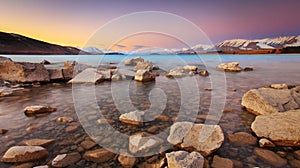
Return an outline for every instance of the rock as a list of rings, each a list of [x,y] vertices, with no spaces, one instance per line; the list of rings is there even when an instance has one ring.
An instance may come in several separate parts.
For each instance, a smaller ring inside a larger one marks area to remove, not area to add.
[[[58,117],[57,120],[59,122],[70,123],[74,121],[75,120],[71,117]]]
[[[220,126],[216,125],[195,124],[187,122],[177,122],[171,126],[171,128],[169,136],[167,139],[170,143],[175,145],[180,143],[180,147],[187,150],[192,151],[196,151],[200,153],[204,156],[208,156],[209,155],[215,151],[220,148],[224,140],[224,135]]]
[[[5,87],[0,87],[0,97],[3,96],[8,96],[12,94],[13,94],[13,89],[12,89],[8,87],[4,86]]]
[[[254,69],[250,67],[246,67],[245,66],[244,71],[253,71]]]
[[[115,156],[115,154],[111,152],[104,149],[97,149],[95,150],[86,152],[83,156],[83,158],[87,161],[91,161],[97,163],[102,163],[110,160],[114,158]]]
[[[187,65],[182,68],[189,71],[197,71],[197,66],[193,66]]]
[[[75,61],[67,61],[65,62],[64,63],[64,69],[74,70],[74,68],[78,63]]]
[[[228,134],[227,139],[228,137],[229,142],[233,144],[234,145],[238,146],[255,145],[257,142],[257,138],[248,133],[244,132],[239,132],[232,134]]]
[[[108,124],[113,124],[115,121],[111,119],[98,119],[97,122],[99,125]]]
[[[295,168],[299,168],[300,166],[300,161],[295,159],[287,161],[289,162],[290,167]]]
[[[64,75],[64,80],[71,80],[73,77],[73,70],[67,69],[62,69],[63,77]]]
[[[103,75],[104,79],[105,80],[110,81],[113,73],[116,71],[114,70],[101,70],[101,69],[97,71],[99,73]]]
[[[45,64],[43,65],[51,64],[49,61],[45,60],[44,60],[39,63],[41,64]]]
[[[286,160],[282,158],[272,151],[264,149],[256,148],[255,147],[254,152],[260,159],[269,164],[275,167],[282,167],[286,165],[287,165],[287,160]]]
[[[170,120],[171,119],[167,116],[163,115],[160,115],[155,118],[155,119],[159,121],[163,121],[166,122]]]
[[[294,151],[294,155],[299,161],[300,159],[300,150],[296,150],[298,151]]]
[[[80,154],[76,152],[76,153],[65,154],[57,155],[52,161],[51,165],[54,167],[66,167],[76,163],[81,159],[81,155]]]
[[[202,168],[204,164],[204,160],[203,156],[199,153],[197,152],[193,152],[189,153],[185,151],[174,151],[176,152],[166,153],[166,158],[168,163],[168,167],[171,168]]]
[[[34,168],[34,163],[30,162],[26,162],[28,163],[24,163],[18,164],[17,166],[13,166],[9,168]]]
[[[28,106],[24,108],[24,113],[27,115],[42,114],[47,113],[51,113],[56,111],[58,109],[46,106],[42,106],[36,105],[34,106]]]
[[[101,82],[105,80],[105,76],[103,74],[99,73],[97,69],[95,68],[88,68],[84,70],[78,74],[72,79],[67,83],[77,84],[80,83],[78,84],[85,83],[96,84]]]
[[[8,130],[4,129],[0,129],[0,135],[2,135],[8,132]]]
[[[0,80],[6,80],[12,82],[46,82],[50,80],[48,71],[47,70],[44,66],[44,65],[36,63],[18,62],[13,62],[10,58],[0,57]]]
[[[56,111],[58,109],[46,106],[28,106],[24,109],[24,113],[28,115],[33,114],[47,113],[51,113]]]
[[[143,153],[148,151],[156,147],[159,147],[163,142],[163,140],[156,136],[145,132],[140,132],[142,133],[137,133],[129,137],[129,151],[134,154],[139,153]]]
[[[65,80],[64,76],[63,71],[62,69],[48,69],[50,80]]]
[[[153,65],[152,70],[159,70],[160,69],[158,65]]]
[[[138,70],[135,75],[134,80],[142,82],[151,81],[155,80],[155,78],[156,76],[150,72],[146,70]]]
[[[224,63],[217,66],[218,71],[219,70],[222,70],[228,72],[241,72],[243,69],[240,67],[238,62],[231,62],[229,63]]]
[[[43,158],[47,156],[48,154],[47,150],[45,148],[38,146],[14,146],[7,150],[2,158],[2,161],[5,162],[24,162],[35,161]]]
[[[126,78],[126,76],[119,74],[113,74],[111,78],[112,81],[116,81],[125,80]]]
[[[47,165],[42,165],[40,166],[36,166],[32,168],[49,168],[49,166]]]
[[[130,70],[124,69],[118,69],[116,73],[118,73],[123,76],[124,74],[125,77],[132,78],[135,76],[135,72]]]
[[[171,69],[166,75],[167,77],[171,77],[178,78],[183,77],[189,74],[190,70],[188,69],[183,68],[185,67],[178,67]]]
[[[84,149],[88,150],[96,146],[98,144],[90,140],[86,140],[84,141],[80,144]]]
[[[286,84],[273,84],[269,86],[272,88],[277,89],[288,89],[288,85]]]
[[[223,158],[218,156],[219,155],[215,155],[212,162],[212,168],[234,168],[234,164],[233,161],[227,158]]]
[[[263,137],[268,139],[270,140],[275,144],[279,146],[300,146],[300,126],[298,121],[300,120],[300,110],[292,110],[282,113],[278,113],[262,115],[257,116],[251,126],[252,131],[259,137]]]
[[[67,127],[66,126],[65,130],[67,133],[71,133],[76,131],[79,127],[79,125],[71,125]]]
[[[261,148],[266,147],[275,147],[276,145],[272,142],[269,140],[265,138],[263,138],[259,140],[259,145]]]
[[[144,111],[141,111],[137,110],[135,111],[123,114],[119,117],[119,120],[124,123],[140,126],[143,125],[144,117]]]
[[[140,57],[136,57],[134,58],[127,59],[124,61],[124,65],[135,65],[133,66],[137,65],[138,62],[144,62],[144,59]]]
[[[277,113],[300,108],[299,103],[300,105],[300,94],[296,92],[292,89],[280,89],[264,88],[260,88],[258,89],[253,89],[249,91],[245,94],[244,95],[242,99],[242,105],[250,112],[257,115],[264,114]]]
[[[125,156],[119,155],[118,159],[119,163],[123,166],[121,167],[128,168],[133,168],[137,162],[137,159],[134,157]]]
[[[55,139],[29,139],[31,140],[26,140],[22,141],[22,144],[28,146],[40,146],[45,147],[55,142]]]
[[[202,76],[209,76],[209,72],[206,70],[201,70],[200,72],[199,70],[199,75]]]
[[[143,62],[137,62],[136,67],[135,65],[134,70],[135,72],[139,70],[144,70],[151,71],[153,68],[153,64],[151,62],[147,61]]]

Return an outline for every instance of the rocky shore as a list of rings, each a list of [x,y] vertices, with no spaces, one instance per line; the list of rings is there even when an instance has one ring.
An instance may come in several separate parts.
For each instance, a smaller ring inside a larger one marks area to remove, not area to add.
[[[300,167],[300,140],[298,118],[300,103],[300,86],[290,86],[286,84],[275,84],[256,89],[241,91],[232,90],[228,92],[230,102],[225,107],[222,112],[223,116],[218,125],[205,124],[204,120],[215,120],[216,116],[205,113],[206,107],[201,107],[194,123],[185,121],[176,121],[178,107],[175,105],[177,100],[176,93],[170,92],[168,111],[155,117],[154,122],[145,122],[146,116],[145,111],[130,111],[121,115],[117,113],[117,108],[113,105],[111,97],[107,96],[110,86],[110,82],[120,82],[124,80],[135,80],[137,85],[141,84],[145,86],[152,85],[156,79],[162,77],[170,83],[164,87],[169,88],[175,87],[173,78],[187,78],[197,75],[201,81],[211,73],[194,65],[189,65],[181,67],[175,67],[167,72],[161,71],[158,66],[139,57],[126,60],[125,65],[133,66],[132,70],[113,68],[97,68],[79,64],[73,61],[65,62],[64,67],[60,69],[47,69],[43,64],[19,63],[0,56],[0,77],[2,81],[0,89],[0,96],[4,99],[26,93],[26,89],[35,90],[43,89],[43,85],[50,85],[54,87],[70,89],[70,84],[98,84],[99,87],[103,87],[99,100],[103,106],[101,110],[106,119],[100,118],[97,112],[87,112],[85,118],[91,123],[89,127],[95,127],[100,132],[106,130],[105,124],[110,124],[116,129],[131,135],[128,141],[128,149],[121,155],[108,150],[98,144],[126,145],[118,142],[117,137],[104,135],[99,139],[87,135],[77,117],[74,107],[69,107],[72,102],[72,95],[67,94],[57,101],[65,101],[58,106],[54,103],[46,104],[30,104],[31,100],[24,104],[23,113],[33,118],[33,122],[25,127],[8,130],[0,128],[0,140],[2,146],[0,167],[14,167],[18,168],[41,167],[127,167],[165,167],[174,168],[189,167],[193,168],[204,167],[212,167],[216,168],[227,167]],[[215,68],[230,73],[245,71],[249,68],[241,68],[237,62],[222,64]],[[231,128],[237,116],[252,118],[246,122],[244,128]],[[157,149],[162,151],[151,156],[138,157],[134,155]],[[136,97],[139,103],[145,99],[146,95],[142,94]],[[156,135],[165,129],[167,134],[163,136]],[[170,149],[163,149],[165,143],[171,145]],[[147,100],[143,105],[136,105],[147,109]],[[204,96],[201,100],[206,103],[207,99],[211,97]],[[243,157],[239,157],[239,152],[244,153]],[[205,95],[210,93],[204,90]],[[242,105],[245,110],[240,110]],[[87,102],[86,106],[92,106]]]

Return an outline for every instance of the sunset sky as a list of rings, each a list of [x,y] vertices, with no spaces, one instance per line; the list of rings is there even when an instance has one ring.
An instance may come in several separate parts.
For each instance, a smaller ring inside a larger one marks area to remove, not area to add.
[[[0,5],[0,31],[15,33],[20,34],[45,41],[62,45],[75,46],[82,47],[93,33],[100,27],[109,21],[120,16],[134,12],[145,11],[158,11],[169,12],[183,17],[194,23],[205,32],[214,44],[226,39],[239,38],[253,39],[257,38],[272,37],[288,35],[300,35],[300,24],[299,20],[300,12],[300,0],[253,0],[249,1],[231,0],[156,0],[147,1],[135,0],[112,0],[108,1],[98,0],[1,0]],[[165,38],[155,37],[156,41],[159,41],[161,46],[174,47],[178,47],[170,45],[172,40]],[[125,46],[132,42],[132,46],[140,44],[139,40],[132,40],[131,38],[130,42],[123,42],[119,47]],[[110,31],[123,31],[119,27]],[[147,23],[146,19],[145,22],[140,22],[139,24]],[[141,40],[142,38],[135,38]]]

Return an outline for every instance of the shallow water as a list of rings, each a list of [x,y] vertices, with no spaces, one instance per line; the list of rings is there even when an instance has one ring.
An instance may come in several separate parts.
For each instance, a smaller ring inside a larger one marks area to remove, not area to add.
[[[240,56],[234,55],[221,55],[222,62],[238,61],[242,67],[253,67],[255,71],[236,73],[225,73],[226,80],[211,80],[212,76],[208,77],[195,76],[198,89],[189,80],[190,76],[183,79],[170,79],[163,76],[158,77],[155,82],[140,83],[133,81],[127,81],[115,83],[105,82],[95,86],[85,85],[74,86],[65,84],[58,86],[46,84],[36,88],[28,88],[11,96],[5,97],[0,97],[0,127],[9,130],[5,135],[0,135],[0,157],[11,146],[19,145],[22,140],[36,138],[56,138],[55,144],[47,148],[51,156],[35,164],[46,164],[58,154],[62,153],[76,151],[82,141],[89,138],[87,134],[100,137],[100,143],[112,145],[114,150],[125,146],[118,138],[107,134],[108,128],[99,126],[96,121],[102,117],[114,120],[112,127],[125,135],[130,135],[137,132],[145,131],[152,126],[159,126],[160,130],[154,132],[158,134],[167,130],[173,121],[166,122],[154,120],[156,115],[163,114],[171,118],[176,117],[201,123],[210,121],[206,116],[210,107],[213,92],[204,90],[213,86],[212,81],[221,82],[221,86],[226,86],[226,100],[224,109],[231,109],[235,112],[221,114],[219,123],[225,134],[241,131],[251,132],[250,126],[255,117],[245,111],[240,104],[242,96],[247,90],[277,83],[286,83],[290,85],[300,85],[299,67],[300,61],[300,55],[244,55]],[[210,72],[214,74],[213,66],[218,58],[212,55],[202,56],[202,61],[196,56],[185,55],[173,60],[170,55],[158,56],[141,56],[145,59],[149,60],[166,70],[186,62],[204,68],[203,64],[207,65]],[[241,161],[245,167],[272,167],[258,159],[253,153],[254,146],[238,147],[233,146],[225,140],[224,145],[215,153],[223,157]],[[95,66],[99,64],[99,60],[102,56],[84,56],[84,59],[77,56],[46,56],[42,58],[37,56],[11,56],[12,60],[19,61],[39,62],[44,59],[54,62],[54,66],[60,66],[62,61],[76,59],[80,62]],[[134,109],[149,110],[154,114],[149,116],[149,120],[143,127],[139,128],[121,123],[117,120],[120,114]],[[28,117],[24,115],[23,108],[30,105],[46,105],[58,108],[57,112],[41,117]],[[87,133],[80,127],[72,133],[67,133],[64,129],[73,123],[60,123],[55,120],[62,116],[69,116],[82,123]],[[110,62],[119,63],[128,56],[105,56],[100,64]],[[117,161],[113,160],[103,164],[97,164],[103,167],[116,167],[120,166]],[[196,91],[200,96],[200,102],[197,98],[193,97],[182,97],[182,93],[189,95],[194,95]],[[179,80],[188,80],[185,84],[186,88],[180,87]],[[10,164],[0,163],[0,167],[9,167]],[[213,95],[220,100],[222,100],[222,95]],[[84,166],[91,166],[93,163],[85,162]],[[154,97],[150,98],[153,91],[157,91]],[[156,107],[151,107],[151,103],[158,103]],[[139,163],[143,162],[146,158],[139,158]],[[166,101],[166,104],[158,104],[162,101]],[[218,118],[210,120],[218,122]],[[163,132],[160,136],[165,139]],[[196,105],[197,109],[190,109]],[[207,158],[211,160],[212,156]]]

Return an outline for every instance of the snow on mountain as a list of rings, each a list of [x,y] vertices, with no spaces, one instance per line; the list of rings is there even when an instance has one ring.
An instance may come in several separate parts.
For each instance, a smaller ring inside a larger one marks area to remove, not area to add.
[[[253,40],[240,39],[226,40],[224,42],[220,43],[217,45],[215,46],[219,49],[217,50],[251,50],[268,49],[272,49],[288,47],[292,47],[300,46],[300,36],[283,36],[281,37],[273,38],[269,38]]]
[[[103,54],[103,52],[99,49],[95,47],[85,47],[83,48],[77,48],[79,49],[86,52],[96,54]]]

